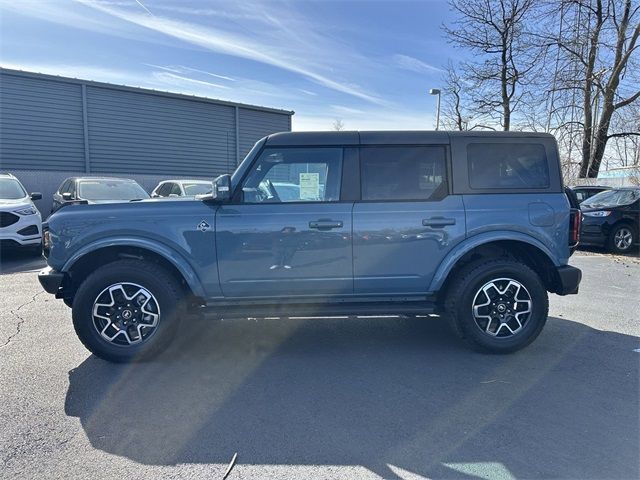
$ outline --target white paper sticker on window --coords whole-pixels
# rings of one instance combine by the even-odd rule
[[[300,197],[301,200],[320,200],[319,173],[299,173]]]

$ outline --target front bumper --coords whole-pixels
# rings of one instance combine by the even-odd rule
[[[38,279],[44,289],[48,293],[53,294],[57,294],[62,285],[63,281],[65,277],[65,274],[57,271],[51,268],[52,267],[48,267],[39,272]]]
[[[556,267],[557,279],[557,284],[555,293],[562,295],[577,294],[582,276],[581,270],[572,266],[566,265],[564,266]]]

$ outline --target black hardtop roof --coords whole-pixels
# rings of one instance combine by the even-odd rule
[[[307,132],[284,132],[272,134],[267,137],[267,145],[280,146],[288,146],[351,145],[390,144],[449,144],[451,137],[476,138],[553,138],[552,134],[537,132],[469,131],[417,131],[329,131]]]

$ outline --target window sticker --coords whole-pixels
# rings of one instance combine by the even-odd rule
[[[319,200],[320,195],[319,180],[319,173],[299,173],[300,197],[301,200]]]

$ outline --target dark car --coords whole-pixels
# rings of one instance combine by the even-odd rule
[[[581,209],[583,216],[580,244],[606,247],[614,252],[623,253],[631,251],[638,242],[639,236],[640,200],[640,187],[628,187],[608,190],[595,195],[581,204]]]
[[[580,203],[590,198],[595,195],[604,191],[610,190],[613,187],[605,186],[588,186],[577,186],[571,187],[571,189],[575,195],[579,203]]]
[[[135,180],[123,178],[95,177],[72,177],[65,180],[54,194],[51,214],[66,204],[81,203],[97,204],[104,203],[116,203],[149,198],[149,195]]]

